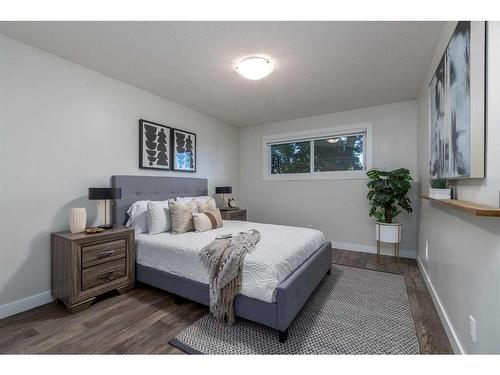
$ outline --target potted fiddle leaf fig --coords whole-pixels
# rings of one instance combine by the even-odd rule
[[[430,198],[439,199],[451,199],[451,190],[448,183],[447,179],[441,178],[435,178],[437,179],[430,180],[431,189],[430,187],[429,189],[429,196]]]
[[[390,171],[384,171],[376,169],[369,170],[366,174],[369,177],[367,197],[371,205],[369,216],[376,218],[376,229],[377,241],[386,242],[397,244],[401,243],[401,224],[392,222],[396,216],[404,210],[410,214],[412,211],[411,202],[407,195],[411,187],[412,178],[408,169],[404,168],[400,168]]]

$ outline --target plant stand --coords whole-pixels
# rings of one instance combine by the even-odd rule
[[[395,250],[396,263],[399,263],[399,256],[400,248],[399,243],[394,243],[394,252]],[[380,256],[380,243],[384,241],[381,241],[377,240],[377,258],[381,257]]]
[[[401,234],[402,224],[398,223],[393,223],[389,224],[376,222],[376,227],[377,249],[377,261],[379,260],[381,247],[382,242],[394,244],[394,250],[397,264],[399,264],[400,245],[401,239]]]

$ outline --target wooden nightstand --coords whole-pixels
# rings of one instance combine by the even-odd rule
[[[246,221],[247,211],[246,209],[237,209],[235,210],[220,210],[222,218],[222,219],[227,220],[237,220]]]
[[[133,288],[135,277],[135,241],[134,230],[126,227],[118,227],[95,234],[61,232],[51,233],[51,283],[52,295],[56,301],[61,301],[70,312],[75,312],[87,308],[94,301],[95,297],[116,288],[122,294]]]

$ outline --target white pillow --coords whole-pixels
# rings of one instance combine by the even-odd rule
[[[135,233],[138,234],[143,233],[148,231],[147,220],[147,201],[137,201],[131,205],[127,211],[128,219],[126,226],[131,227],[135,229]]]
[[[128,219],[126,226],[131,227],[135,229],[135,233],[138,234],[148,232],[147,213],[147,200],[140,200],[142,201],[137,201],[132,204],[127,211]],[[168,206],[168,200],[166,201],[155,201],[155,203],[164,203]]]
[[[156,202],[152,201],[147,201],[147,220],[148,230],[149,234],[155,234],[163,232],[171,231],[172,226],[168,204],[169,201]]]
[[[176,200],[177,201],[184,203],[186,203],[194,199],[197,203],[200,202],[204,202],[210,198],[210,196],[199,196],[195,197],[177,197]]]

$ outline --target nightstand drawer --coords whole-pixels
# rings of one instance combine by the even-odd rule
[[[224,220],[229,220],[246,221],[247,219],[247,210],[245,209],[237,209],[235,210],[221,210],[221,215]]]
[[[109,282],[126,276],[126,265],[125,258],[113,261],[86,268],[82,270],[82,290],[89,289],[99,285],[104,284]]]
[[[82,268],[85,268],[113,260],[119,259],[125,257],[126,251],[126,239],[121,239],[87,246],[83,246],[81,251],[82,255]]]
[[[229,215],[230,219],[230,220],[241,221],[246,221],[246,211],[238,211],[240,212],[236,212]]]

